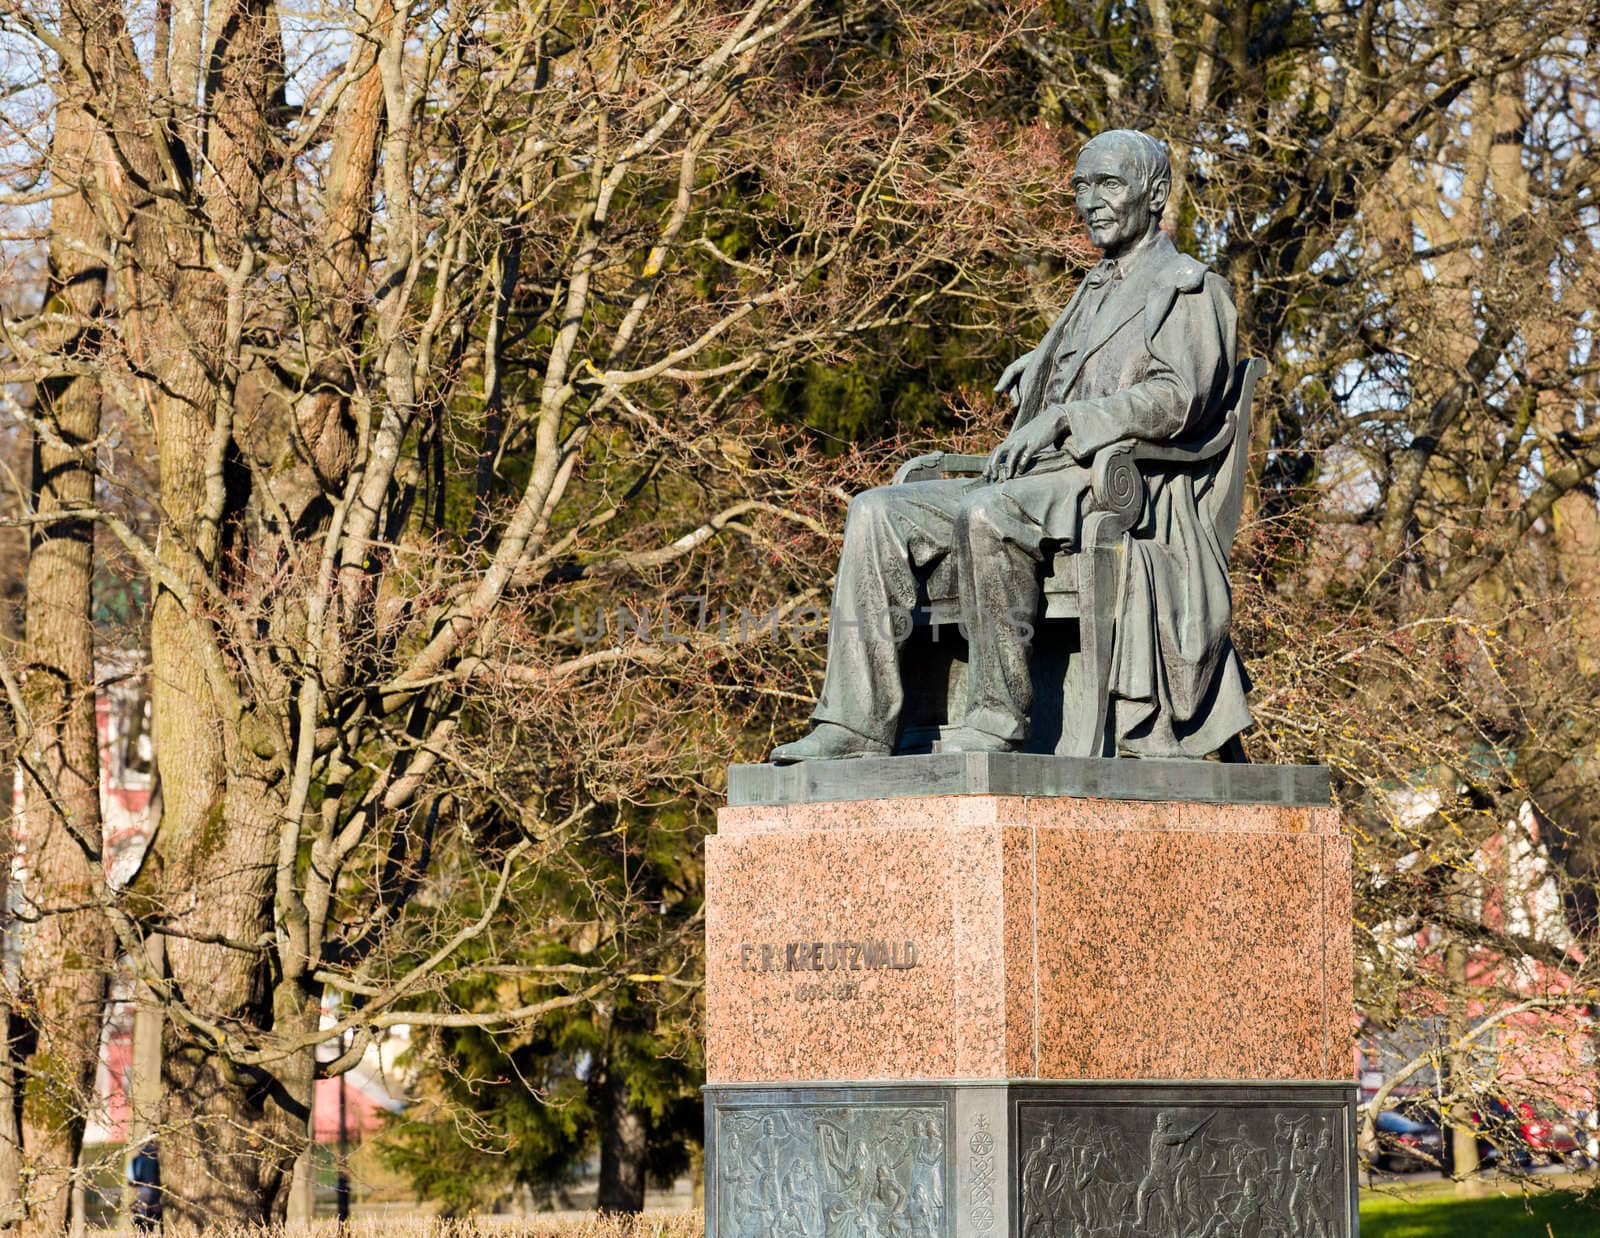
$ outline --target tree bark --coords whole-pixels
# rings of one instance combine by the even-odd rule
[[[147,1141],[158,1138],[161,1100],[161,1056],[164,1016],[160,1003],[146,996],[139,999],[135,1007],[132,1037],[132,1060],[128,1087],[129,1109],[125,1169],[131,1169],[132,1162]],[[165,973],[164,938],[153,933],[145,942],[146,965],[151,975],[161,978]],[[137,1187],[125,1181],[122,1212],[124,1223],[131,1229],[132,1223],[131,1209],[137,1194]]]
[[[94,377],[80,376],[47,380],[38,386],[38,416],[50,433],[36,433],[32,453],[33,514],[49,521],[35,525],[29,546],[22,685],[38,778],[24,777],[25,904],[31,918],[20,963],[28,1008],[27,1054],[20,1064],[24,1233],[59,1234],[71,1227],[72,1186],[95,1076],[102,1022],[114,952],[109,922],[98,909],[59,911],[95,903],[103,890],[92,600],[94,529],[90,520],[70,514],[94,503],[94,445],[100,430],[101,390]],[[103,248],[101,230],[85,194],[56,199],[51,214],[46,308],[78,320],[63,328],[52,350],[73,360],[93,356],[100,344],[93,322],[102,312],[108,272],[88,255]],[[51,155],[55,177],[67,183],[93,181],[96,145],[92,122],[73,98],[58,100]]]
[[[1457,1098],[1448,1116],[1452,1174],[1461,1189],[1467,1186],[1479,1168],[1477,1134],[1472,1122],[1472,1106],[1462,1097],[1473,1089],[1470,1048],[1459,1048],[1450,1053],[1447,1066],[1449,1076],[1448,1088]],[[1448,945],[1445,952],[1446,980],[1452,987],[1447,1028],[1448,1042],[1455,1044],[1461,1041],[1469,1027],[1465,990],[1468,980],[1468,946],[1457,938]]]
[[[21,1135],[17,1120],[17,1060],[14,1043],[15,1023],[9,1003],[0,1001],[0,1231],[9,1230],[21,1220],[23,1208],[21,1190]],[[18,826],[10,796],[0,809],[4,827],[0,834],[0,951],[11,952],[16,927],[10,914],[10,885]],[[0,757],[4,758],[3,768],[16,769],[15,737],[8,719],[0,719]]]
[[[16,1058],[13,1047],[12,1016],[9,1005],[0,1002],[0,1230],[9,1230],[23,1218],[23,1204],[21,1190],[21,1138],[16,1119]],[[0,850],[0,856],[9,865],[9,855]]]
[[[305,1054],[291,1056],[283,1071],[237,1068],[211,1043],[176,1020],[168,1021],[163,1049],[163,1183],[170,1217],[188,1225],[273,1223],[285,1218],[293,1166],[306,1140],[306,1111],[287,1075]],[[186,889],[206,892],[173,918],[188,937],[174,935],[168,942],[169,970],[187,1004],[221,1025],[249,1029],[299,1030],[292,1020],[276,1021],[265,953],[257,943],[272,933],[271,900],[277,800],[265,786],[235,774],[181,846],[171,847],[169,868],[185,873],[169,884],[169,898]],[[167,719],[170,729],[191,737],[206,715],[199,709]],[[183,752],[168,740],[157,750],[172,759]],[[170,790],[166,796],[166,815],[175,809]]]
[[[235,440],[234,413],[244,315],[244,276],[251,268],[264,184],[273,161],[267,117],[281,100],[282,40],[273,7],[264,0],[235,0],[206,15],[214,37],[205,47],[203,140],[189,134],[194,99],[179,80],[190,67],[174,30],[173,109],[180,121],[169,138],[189,145],[177,161],[162,156],[140,126],[139,103],[148,87],[135,73],[119,82],[131,111],[116,122],[124,153],[148,184],[165,184],[170,194],[147,193],[132,177],[118,187],[128,242],[118,290],[137,364],[159,380],[148,385],[156,431],[164,528],[158,550],[162,572],[151,619],[153,737],[164,798],[156,845],[161,860],[158,899],[167,934],[167,967],[176,1000],[211,1024],[246,1036],[276,1028],[269,960],[279,815],[283,807],[281,753],[235,684],[205,599],[243,568],[240,517],[247,498]],[[272,1068],[237,1069],[211,1037],[174,1018],[167,1020],[163,1044],[163,1183],[169,1217],[180,1225],[257,1224],[283,1219],[292,1165],[305,1141],[304,1107]],[[205,226],[195,227],[194,198]]]
[[[630,1103],[627,1081],[619,1071],[608,1069],[602,1088],[601,1158],[596,1206],[599,1211],[633,1213],[644,1210],[648,1129],[644,1111]]]

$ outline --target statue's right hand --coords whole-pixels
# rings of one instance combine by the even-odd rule
[[[995,385],[994,390],[997,394],[1009,394],[1014,404],[1018,403],[1020,399],[1017,389],[1034,353],[1030,351],[1007,366]]]
[[[1049,418],[1038,418],[1024,425],[1017,427],[991,452],[984,470],[985,480],[995,484],[1026,473],[1041,453],[1054,447],[1056,430]]]

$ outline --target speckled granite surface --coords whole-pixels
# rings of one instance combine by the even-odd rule
[[[1324,808],[964,795],[724,809],[707,848],[708,1080],[713,1083],[976,1078],[1109,1079],[1341,1079],[1347,1076],[1351,977],[1349,849],[1332,810]]]

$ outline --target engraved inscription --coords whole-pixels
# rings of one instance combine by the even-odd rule
[[[882,970],[909,970],[919,966],[919,952],[915,941],[855,940],[851,941],[799,941],[776,943],[742,942],[738,947],[739,969],[745,972],[804,972]]]
[[[994,1135],[990,1132],[987,1115],[978,1115],[974,1122],[975,1130],[968,1140],[970,1179],[968,1195],[969,1213],[972,1225],[981,1234],[994,1229],[997,1169]]]
[[[854,1001],[860,996],[860,982],[840,981],[832,983],[802,983],[795,986],[794,995],[797,1000],[805,1002],[842,1001]]]
[[[1275,1235],[1279,1238],[1347,1238],[1347,1204],[1340,1191],[1348,1173],[1335,1115],[1315,1112],[1295,1114],[1242,1108],[1095,1106],[1082,1108],[1030,1107],[1022,1110],[1020,1183],[1022,1238],[1214,1238],[1237,1235]]]
[[[938,1238],[944,1234],[944,1107],[860,1104],[779,1106],[716,1111],[716,1191],[718,1238],[837,1238],[874,1235]]]

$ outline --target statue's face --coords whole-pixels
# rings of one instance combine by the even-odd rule
[[[1114,144],[1091,144],[1081,153],[1074,172],[1073,183],[1079,211],[1085,220],[1093,243],[1114,259],[1148,234],[1165,200],[1165,184],[1147,185],[1130,152]]]

